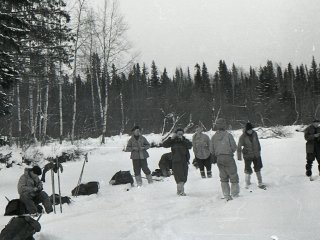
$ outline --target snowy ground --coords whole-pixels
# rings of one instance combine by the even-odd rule
[[[83,182],[92,181],[100,181],[100,191],[98,195],[84,196],[73,198],[73,202],[70,206],[63,205],[63,213],[44,215],[41,219],[42,231],[34,236],[38,240],[85,240],[89,239],[98,240],[111,240],[126,239],[130,240],[153,239],[167,240],[172,239],[189,240],[193,239],[228,240],[263,240],[268,239],[299,240],[303,239],[318,240],[320,235],[320,177],[315,181],[311,182],[304,176],[305,154],[305,143],[302,133],[293,131],[298,127],[291,127],[287,130],[292,132],[292,136],[284,139],[270,138],[261,140],[263,161],[264,165],[263,174],[264,180],[268,187],[266,191],[258,189],[254,183],[252,187],[252,193],[244,189],[243,162],[237,161],[241,184],[241,197],[227,203],[221,199],[221,192],[217,166],[213,165],[213,179],[201,179],[198,171],[190,164],[188,181],[186,185],[187,197],[178,197],[173,177],[149,185],[145,182],[142,188],[134,188],[127,191],[128,186],[111,186],[107,183],[116,171],[123,170],[132,170],[129,154],[122,151],[129,136],[109,138],[105,147],[100,147],[97,140],[84,141],[78,145],[90,151],[88,163],[84,171]],[[15,166],[9,169],[1,169],[0,174],[0,208],[4,210],[7,203],[5,196],[11,199],[17,197],[16,185],[19,177],[23,172],[24,167]],[[62,185],[62,195],[71,195],[71,190],[76,186],[82,165],[82,161],[65,163],[63,173],[61,177]],[[152,171],[156,168],[161,155],[169,150],[161,148],[149,149],[150,157],[148,161]],[[42,150],[49,155],[60,151],[59,147],[55,145]],[[11,217],[0,216],[0,230],[4,227]],[[47,181],[44,186],[45,190],[51,195],[51,184],[48,173]],[[155,142],[159,141],[159,135],[147,135],[148,140]],[[233,133],[238,141],[241,132],[237,131]],[[14,157],[18,158],[19,152],[15,151]],[[10,149],[0,149],[2,153]],[[314,166],[314,173],[319,174]]]

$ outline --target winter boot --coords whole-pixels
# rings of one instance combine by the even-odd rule
[[[232,197],[239,197],[240,190],[239,183],[231,183],[231,193]]]
[[[231,195],[230,194],[230,186],[228,182],[221,182],[221,186],[224,197],[226,200],[231,199],[232,199]]]
[[[212,177],[212,172],[211,171],[207,171],[207,177],[210,178]]]
[[[265,186],[262,181],[262,178],[260,170],[259,172],[256,172],[256,174],[258,181],[258,187],[261,188],[265,188]]]
[[[185,192],[184,191],[184,182],[181,182],[177,183],[177,195],[182,196],[186,196]]]
[[[147,180],[149,184],[153,183],[152,175],[150,174],[148,175],[146,175]]]
[[[135,175],[135,179],[138,187],[142,186],[142,180],[141,175],[137,175],[136,177]]]
[[[249,174],[245,174],[245,188],[248,189],[251,184],[250,178],[251,180],[251,175]]]
[[[205,172],[204,171],[200,171],[201,176],[202,178],[206,178]]]

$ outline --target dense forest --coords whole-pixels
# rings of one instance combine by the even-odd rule
[[[228,65],[222,60],[215,66],[208,66],[204,63],[198,63],[186,69],[177,66],[174,75],[169,75],[166,69],[159,69],[155,62],[146,64],[138,62],[126,35],[128,27],[119,11],[117,1],[105,0],[104,8],[98,13],[86,6],[86,0],[76,0],[71,11],[66,11],[67,7],[63,0],[3,0],[0,9],[0,134],[8,136],[13,142],[40,141],[44,144],[48,139],[72,140],[102,136],[101,143],[106,136],[129,133],[133,125],[139,125],[144,129],[144,133],[164,133],[170,130],[173,125],[184,127],[191,123],[202,124],[208,129],[212,128],[216,119],[220,117],[226,118],[231,128],[240,128],[249,120],[257,126],[266,126],[300,124],[306,124],[319,116],[320,78],[320,68],[315,59],[310,59],[310,63],[294,66],[289,63],[283,67],[269,60],[264,66],[254,66],[244,70],[235,63]]]

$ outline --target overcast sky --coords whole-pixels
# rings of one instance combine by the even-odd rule
[[[121,10],[130,28],[128,35],[137,50],[141,51],[140,62],[146,62],[149,66],[153,59],[161,69],[165,66],[171,71],[177,66],[194,68],[195,63],[205,62],[210,72],[214,72],[217,68],[220,59],[224,59],[229,66],[233,63],[246,69],[251,65],[257,67],[261,64],[265,64],[266,60],[270,59],[284,66],[290,61],[294,64],[304,63],[310,65],[313,55],[320,62],[320,0],[119,0]],[[90,3],[102,6],[104,0],[91,0]]]

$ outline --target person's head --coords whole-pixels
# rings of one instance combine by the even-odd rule
[[[199,125],[197,125],[195,129],[197,131],[195,132],[199,134],[202,133],[204,129],[203,130],[203,126]]]
[[[318,119],[314,119],[312,125],[315,127],[319,127],[320,123],[320,120]]]
[[[178,138],[182,138],[184,134],[184,130],[182,128],[178,128],[178,130],[177,128],[175,132]]]
[[[226,128],[226,120],[222,118],[218,118],[220,119],[217,119],[216,124],[216,129],[219,130],[225,130]]]
[[[35,166],[31,169],[31,173],[32,173],[38,176],[42,174],[42,171],[40,167],[36,165],[37,166]]]
[[[249,122],[247,124],[246,122],[245,128],[245,132],[249,135],[251,135],[253,132],[253,128],[254,128],[252,124]]]
[[[139,126],[136,126],[132,128],[132,132],[134,136],[139,136],[141,134],[141,130]]]

